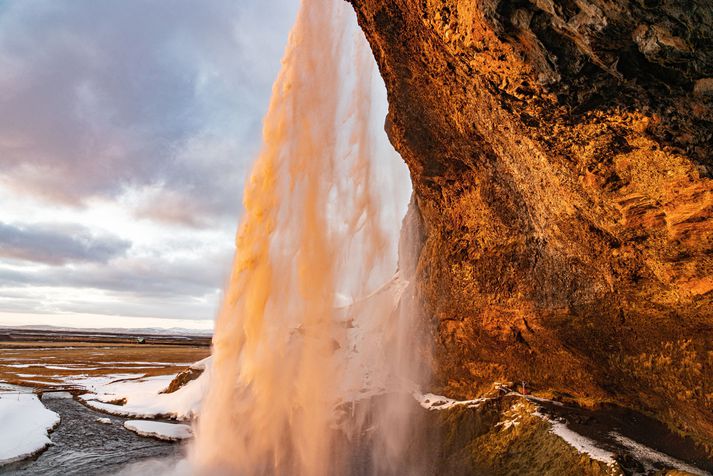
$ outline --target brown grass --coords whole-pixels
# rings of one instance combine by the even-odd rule
[[[175,374],[185,369],[191,364],[210,355],[210,348],[203,346],[171,345],[150,344],[63,342],[31,342],[0,342],[0,381],[20,385],[39,387],[59,385],[68,377],[89,376],[99,376],[117,374],[132,374],[137,377]]]

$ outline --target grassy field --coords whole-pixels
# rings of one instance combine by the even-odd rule
[[[117,342],[116,336],[108,336],[103,343],[100,338],[93,335],[90,342],[81,342],[75,336],[68,340],[60,336],[50,335],[30,340],[15,339],[6,341],[0,341],[0,381],[6,383],[41,388],[67,385],[86,386],[113,378],[138,378],[144,376],[166,375],[178,373],[193,363],[206,357],[211,353],[205,337],[191,342],[191,338],[180,337],[175,343],[153,343],[147,339],[148,343],[141,344],[133,343],[128,338],[123,342]]]

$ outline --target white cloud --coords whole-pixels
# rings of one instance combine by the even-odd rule
[[[236,165],[250,160],[259,147],[260,123],[297,1],[215,0],[197,3],[187,0],[112,2],[53,0],[10,0],[0,12],[0,135],[0,177],[8,188],[75,205],[96,197],[113,198],[129,188],[158,185],[184,196],[206,215],[234,216],[240,210],[236,192],[245,168]]]
[[[236,223],[241,209],[242,181],[260,146],[261,120],[298,2],[291,0],[210,0],[198,3],[188,0],[134,0],[127,2],[99,2],[92,0],[11,0],[0,3],[0,278],[0,312],[77,313],[212,319],[231,261]]]
[[[55,265],[60,265],[72,262],[91,262],[104,264],[113,259],[125,254],[131,246],[130,242],[111,235],[98,235],[85,227],[73,224],[50,223],[28,226],[0,223],[0,259],[6,259],[37,262]]]

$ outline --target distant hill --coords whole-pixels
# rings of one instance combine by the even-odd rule
[[[44,342],[95,342],[118,343],[135,343],[181,345],[210,345],[212,337],[212,331],[178,328],[118,328],[84,329],[54,326],[35,325],[27,326],[0,326],[0,342],[17,341]]]

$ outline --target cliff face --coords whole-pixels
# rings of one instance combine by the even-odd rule
[[[472,397],[498,381],[525,381],[530,390],[571,397],[581,402],[610,401],[646,411],[701,442],[713,441],[713,191],[713,5],[707,0],[351,0],[375,55],[388,90],[390,107],[386,127],[391,140],[410,168],[425,235],[418,263],[420,292],[433,323],[435,347],[434,384],[453,397]]]

